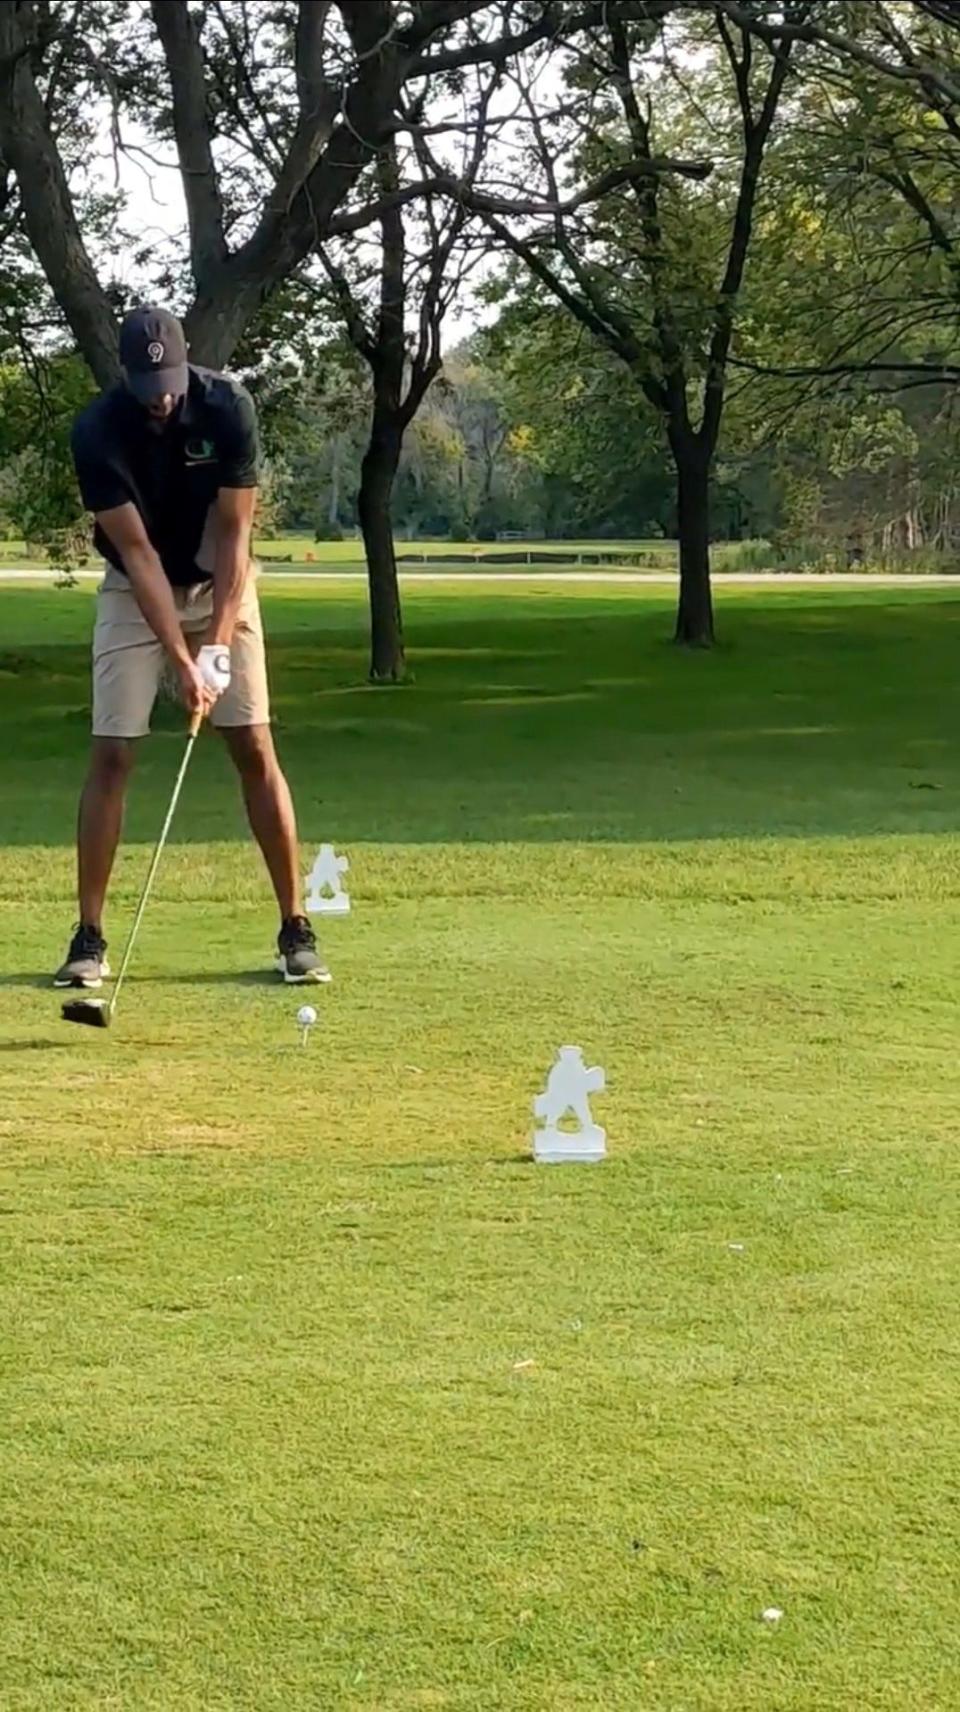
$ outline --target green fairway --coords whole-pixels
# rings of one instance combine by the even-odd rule
[[[402,568],[428,567],[451,557],[484,565],[491,569],[521,569],[531,555],[544,554],[566,557],[572,566],[586,554],[589,560],[600,556],[615,560],[621,555],[629,561],[641,557],[642,569],[674,569],[677,562],[677,542],[660,539],[646,541],[540,540],[446,541],[396,540],[396,553]],[[316,542],[307,534],[257,540],[257,554],[266,567],[284,561],[305,569],[314,564],[318,570],[364,570],[365,562],[363,543],[359,537],[336,542]],[[737,550],[734,544],[723,542],[713,546],[714,560],[719,569]],[[764,544],[757,543],[757,550],[762,553]]]
[[[677,569],[677,542],[660,538],[646,541],[549,540],[471,541],[396,541],[396,551],[402,569],[429,568],[452,558],[464,563],[449,567],[455,576],[457,569],[469,569],[473,562],[491,574],[501,571],[516,572],[545,554],[564,560],[571,567],[590,565],[600,556],[608,563],[622,559],[628,567],[657,573]],[[359,572],[365,568],[364,548],[359,536],[333,542],[316,542],[309,533],[261,538],[256,543],[257,556],[269,570],[288,565],[300,570]],[[723,540],[712,545],[712,560],[716,570],[769,568],[775,558],[765,541],[736,543]],[[23,541],[11,540],[0,544],[0,570],[43,566],[45,559]],[[85,563],[95,569],[99,561],[93,555]]]
[[[324,839],[349,853],[353,913],[322,936],[335,978],[306,1051],[294,1026],[299,997],[267,974],[276,922],[224,755],[204,732],[114,1030],[68,1029],[48,983],[72,923],[72,825],[87,743],[90,589],[0,588],[0,899],[6,956],[0,980],[0,1708],[19,1712],[952,1712],[960,1702],[960,1426],[957,941],[960,918],[955,599],[942,591],[725,590],[715,653],[684,655],[667,645],[674,603],[668,590],[430,585],[405,598],[415,681],[395,692],[367,687],[364,590],[274,583],[265,592],[278,739],[298,803],[306,860]],[[595,1112],[611,1154],[602,1167],[533,1167],[530,1104],[557,1046],[571,1041],[608,1072]],[[117,958],[182,747],[183,717],[164,706],[138,764],[107,932]]]

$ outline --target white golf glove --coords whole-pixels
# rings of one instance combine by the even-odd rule
[[[229,647],[221,644],[201,646],[197,656],[197,665],[206,688],[218,697],[229,687],[231,679],[231,660]]]

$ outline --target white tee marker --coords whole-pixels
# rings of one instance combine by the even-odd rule
[[[562,1046],[548,1074],[544,1091],[534,1098],[533,1107],[535,1117],[543,1121],[543,1127],[534,1131],[533,1146],[535,1160],[544,1163],[579,1162],[596,1162],[606,1157],[606,1132],[593,1122],[588,1095],[604,1091],[606,1084],[605,1071],[599,1067],[587,1068],[581,1048],[574,1046]],[[576,1120],[576,1129],[561,1130],[559,1126],[570,1114]]]
[[[341,876],[349,871],[349,859],[345,856],[338,856],[332,844],[322,844],[306,880],[307,886],[306,908],[309,913],[333,915],[342,915],[350,912],[350,898],[343,886]]]

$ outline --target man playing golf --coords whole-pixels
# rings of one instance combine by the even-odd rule
[[[93,644],[93,742],[90,766],[80,803],[78,833],[79,923],[54,985],[64,988],[97,988],[108,971],[102,925],[104,903],[121,829],[126,788],[137,740],[147,734],[165,660],[170,661],[189,715],[205,714],[224,737],[240,777],[249,822],[265,859],[280,910],[277,968],[288,984],[330,980],[302,905],[297,831],[291,795],[276,756],[271,733],[264,642],[250,553],[259,461],[256,415],[249,395],[230,377],[188,364],[184,332],[175,317],[157,308],[138,308],[126,316],[119,335],[123,380],[88,406],[74,424],[72,447],[81,495],[95,518],[95,543],[107,563],[98,599]]]

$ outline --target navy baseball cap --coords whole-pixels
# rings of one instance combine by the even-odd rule
[[[121,326],[119,342],[119,354],[128,387],[140,403],[147,405],[167,394],[179,399],[186,395],[188,384],[187,346],[181,323],[167,311],[154,307],[138,307],[126,315]]]

